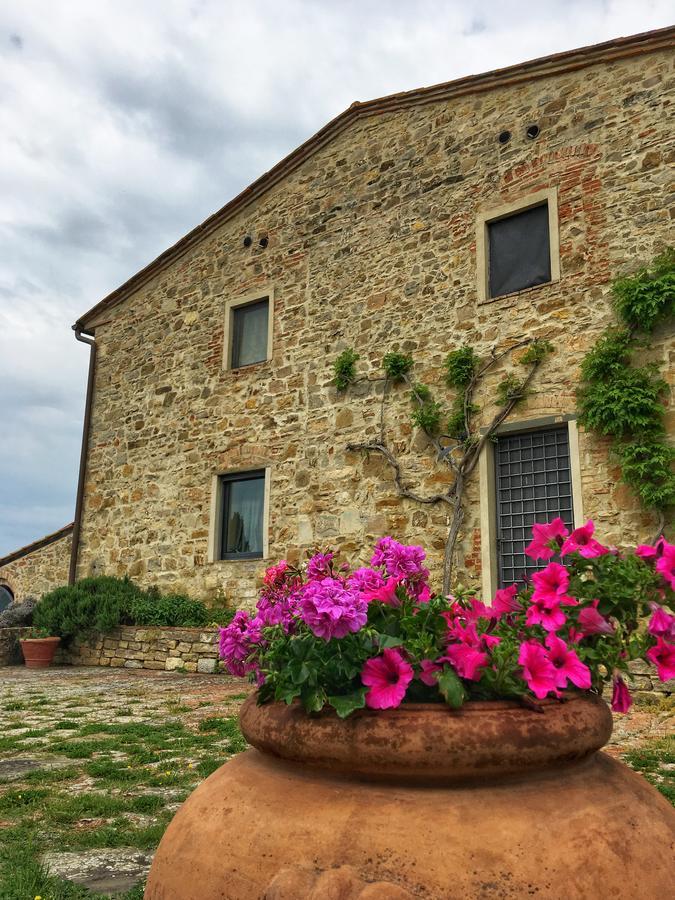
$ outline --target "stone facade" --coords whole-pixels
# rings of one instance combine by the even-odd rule
[[[17,603],[29,597],[39,598],[49,591],[68,582],[73,526],[69,525],[62,529],[0,559],[0,585],[7,585],[12,592]]]
[[[451,88],[350,116],[348,124],[257,197],[162,266],[120,300],[82,318],[99,345],[77,576],[106,572],[208,598],[221,591],[237,605],[252,604],[264,561],[209,561],[208,548],[213,474],[266,467],[270,469],[269,560],[296,559],[316,545],[336,547],[353,561],[366,560],[371,544],[384,533],[428,547],[433,574],[439,578],[447,523],[446,508],[399,499],[385,461],[345,451],[347,443],[377,437],[382,383],[364,379],[343,395],[332,386],[332,363],[342,348],[356,348],[359,375],[376,373],[387,350],[411,352],[416,359],[415,378],[432,386],[443,400],[442,362],[449,350],[468,343],[481,355],[526,336],[548,339],[556,346],[511,422],[574,414],[580,361],[604,327],[613,321],[610,279],[649,261],[672,240],[672,164],[675,158],[671,120],[673,51],[657,48],[636,56],[588,57],[568,70],[543,65],[526,79],[499,77],[488,87]],[[560,280],[481,304],[477,292],[476,223],[481,213],[555,187],[559,222]],[[593,517],[602,540],[622,544],[651,536],[655,523],[619,479],[605,442],[580,430],[579,457],[584,518]],[[233,372],[222,367],[225,300],[274,290],[273,348],[270,360]],[[411,426],[408,394],[395,387],[387,411],[387,438],[401,459],[407,479],[423,494],[446,482],[447,474],[435,467],[424,436]],[[481,582],[481,498],[477,473],[470,486],[456,572],[463,584]],[[670,333],[657,333],[651,357],[674,383],[675,351]],[[495,385],[517,365],[508,360],[490,376],[479,399],[484,424],[492,417]],[[541,129],[535,141],[524,134],[531,122]],[[496,136],[507,128],[514,137],[502,146]]]
[[[20,664],[24,663],[19,642],[22,638],[30,636],[31,627],[10,627],[8,628],[0,628],[0,667]]]
[[[57,662],[75,665],[93,665],[139,669],[174,670],[212,674],[218,670],[218,631],[193,628],[183,628],[123,626],[107,634],[98,634],[74,643],[60,652]]]

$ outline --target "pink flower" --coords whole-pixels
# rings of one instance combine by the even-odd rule
[[[396,589],[400,583],[400,579],[391,576],[381,587],[374,591],[368,592],[363,595],[366,600],[371,601],[378,601],[391,606],[396,607],[401,606],[400,601],[396,593]]]
[[[663,547],[662,554],[656,563],[656,569],[669,584],[672,589],[675,590],[675,545],[663,541]]]
[[[325,640],[343,637],[350,632],[358,632],[367,621],[367,602],[359,595],[347,589],[341,581],[333,578],[325,578],[315,581],[310,581],[304,588],[301,601],[301,617],[315,635]]]
[[[428,585],[422,581],[413,582],[409,587],[413,595],[419,604],[425,604],[429,602],[431,598],[431,591]]]
[[[626,713],[632,705],[632,699],[629,690],[621,676],[616,676],[614,680],[611,708],[614,712]]]
[[[658,637],[660,636],[669,641],[675,643],[675,617],[669,613],[662,607],[652,602],[651,606],[653,613],[649,623],[648,630],[651,635]]]
[[[654,545],[638,545],[634,553],[641,558],[646,560],[660,557],[663,551],[664,544],[666,543],[664,538],[660,537],[655,543]]]
[[[583,637],[599,634],[610,634],[614,633],[614,626],[603,616],[597,610],[599,600],[595,599],[590,606],[581,609],[578,615],[578,623]]]
[[[558,517],[548,524],[536,523],[532,526],[533,541],[525,548],[524,553],[534,559],[549,559],[558,552],[562,540],[568,536],[568,531],[562,519]],[[556,550],[551,547],[551,542],[556,542]]]
[[[366,694],[366,703],[369,708],[378,709],[394,708],[400,705],[405,695],[408,686],[414,675],[412,667],[401,655],[396,649],[388,648],[383,651],[382,655],[366,661],[361,674],[362,683],[371,689]]]
[[[554,632],[560,629],[566,623],[566,617],[558,602],[547,599],[538,599],[535,601],[533,596],[533,601],[526,614],[526,624],[529,626],[540,625],[547,631]]]
[[[609,549],[605,547],[592,537],[594,530],[594,524],[590,519],[585,525],[572,531],[572,533],[564,542],[560,550],[560,557],[572,552],[578,552],[584,558],[592,558],[609,553]]]
[[[493,615],[498,616],[519,611],[520,605],[516,598],[518,591],[517,585],[512,585],[509,587],[497,590],[492,605],[491,610]]]
[[[262,639],[259,622],[251,618],[249,613],[244,610],[238,610],[231,622],[224,628],[220,628],[219,651],[229,673],[238,677],[242,677],[257,668],[255,664],[250,661],[251,656]]]
[[[425,685],[432,687],[436,686],[438,684],[435,673],[441,670],[442,666],[438,663],[431,660],[421,660],[419,678]]]
[[[334,557],[334,552],[318,553],[309,559],[307,566],[307,578],[311,580],[315,580],[331,576],[332,574],[332,565]]]
[[[277,565],[268,567],[264,574],[263,580],[266,585],[271,586],[277,586],[283,583],[285,579],[287,570],[290,568],[286,560],[281,560]]]
[[[548,634],[545,642],[549,652],[549,659],[557,673],[556,688],[566,688],[568,681],[584,691],[591,688],[591,676],[590,669],[579,658],[575,651],[569,649],[563,640],[553,634]]]
[[[558,694],[557,687],[558,674],[554,666],[551,662],[545,649],[537,641],[525,641],[520,646],[518,662],[523,669],[522,676],[529,688],[538,699],[543,699],[549,693]]]
[[[403,545],[387,535],[377,541],[371,560],[371,565],[382,566],[386,569],[388,575],[400,578],[428,578],[428,570],[424,568],[422,564],[426,556],[424,549],[419,546],[409,546]]]
[[[657,667],[658,676],[660,681],[665,682],[675,677],[675,644],[667,643],[662,637],[658,637],[656,645],[649,650],[646,655],[647,659]]]
[[[369,567],[362,567],[354,571],[348,578],[348,585],[353,590],[364,595],[364,599],[369,600],[371,594],[384,586],[385,582],[384,576],[379,572]]]
[[[533,573],[532,580],[535,587],[532,597],[533,602],[542,601],[549,604],[556,603],[565,603],[569,605],[576,605],[577,601],[573,598],[566,595],[566,591],[569,585],[569,574],[566,568],[558,563],[552,562],[543,570]]]
[[[442,659],[449,661],[460,677],[475,681],[480,679],[480,675],[479,670],[486,666],[488,662],[488,654],[466,644],[452,644],[447,647],[445,655]]]

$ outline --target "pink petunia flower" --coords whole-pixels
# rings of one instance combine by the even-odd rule
[[[400,583],[400,579],[392,576],[379,588],[370,592],[365,593],[363,596],[367,601],[378,601],[391,606],[396,607],[401,606],[400,601],[396,593],[396,589]]]
[[[600,600],[595,599],[590,606],[581,609],[578,615],[578,623],[583,637],[599,634],[610,634],[614,633],[614,627],[611,622],[599,613],[597,609]]]
[[[669,642],[675,643],[675,617],[662,607],[655,603],[651,603],[652,615],[649,623],[648,630],[651,635],[658,637],[662,637]]]
[[[611,708],[614,712],[625,713],[629,710],[632,704],[632,698],[628,688],[622,678],[618,675],[614,678],[613,691],[611,703]]]
[[[519,611],[520,605],[517,599],[518,588],[515,584],[505,588],[497,590],[491,608],[492,615],[498,616]]]
[[[401,703],[414,674],[412,666],[406,661],[396,649],[386,648],[380,656],[366,660],[361,675],[362,683],[369,688],[365,698],[367,707],[375,709],[397,708]]]
[[[438,684],[435,674],[443,668],[438,662],[426,659],[421,661],[420,666],[420,672],[418,676],[421,682],[428,686],[433,687]]]
[[[654,545],[638,545],[635,551],[636,555],[645,560],[650,559],[659,558],[663,552],[664,544],[666,543],[664,538],[660,537],[655,543]]]
[[[675,644],[668,643],[662,637],[658,637],[656,645],[647,652],[646,656],[649,661],[656,666],[658,675],[660,681],[665,682],[671,679],[675,678]]]
[[[536,523],[532,526],[533,541],[524,549],[525,554],[536,560],[541,559],[547,560],[557,553],[561,544],[563,539],[567,537],[569,533],[562,519],[558,517],[548,524]],[[552,542],[557,545],[554,550],[551,546]]]
[[[566,616],[561,607],[559,602],[545,598],[535,600],[533,596],[532,602],[526,613],[526,624],[529,626],[539,625],[547,631],[552,632],[558,631],[566,622]]]
[[[532,580],[534,587],[532,598],[533,602],[541,601],[547,603],[564,603],[568,605],[577,605],[576,599],[567,595],[566,592],[569,585],[569,573],[564,566],[555,562],[551,562],[543,570],[533,573]]]
[[[547,647],[549,651],[549,658],[557,673],[556,687],[565,688],[568,682],[583,690],[588,690],[591,686],[591,676],[590,669],[579,658],[575,651],[569,649],[563,640],[553,634],[548,634],[545,641]]]
[[[442,659],[447,660],[453,667],[460,677],[476,681],[481,677],[479,671],[487,665],[488,661],[488,655],[484,652],[466,644],[452,644],[447,647],[445,655]]]
[[[594,523],[589,519],[585,525],[572,531],[571,535],[565,540],[560,550],[560,557],[572,552],[577,552],[583,557],[589,559],[609,553],[609,548],[605,547],[593,538],[594,528]]]
[[[526,641],[520,644],[518,663],[523,668],[522,677],[538,699],[542,699],[550,693],[558,694],[557,686],[558,674],[544,647],[536,641]]]
[[[675,545],[663,541],[663,548],[661,556],[657,560],[655,568],[674,591],[675,589]]]

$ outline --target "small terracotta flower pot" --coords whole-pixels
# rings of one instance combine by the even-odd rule
[[[60,637],[49,637],[45,638],[35,638],[21,639],[20,643],[25,662],[26,667],[35,668],[42,668],[49,667],[53,660],[60,641]]]

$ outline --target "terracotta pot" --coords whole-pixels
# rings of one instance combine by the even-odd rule
[[[675,811],[653,787],[623,764],[598,751],[611,734],[611,714],[602,699],[578,694],[565,703],[545,702],[541,714],[507,702],[469,703],[458,712],[437,704],[413,704],[385,712],[360,711],[343,722],[330,712],[310,717],[297,705],[270,704],[258,707],[253,696],[243,706],[240,719],[245,738],[256,747],[230,760],[197,788],[176,815],[161,841],[149,877],[145,897],[149,900],[329,900],[370,900],[474,898],[617,898],[650,900],[670,895],[672,848],[675,837]]]
[[[49,637],[45,638],[39,638],[21,639],[20,643],[25,662],[26,667],[37,668],[42,668],[50,666],[53,660],[60,641],[60,637]]]

